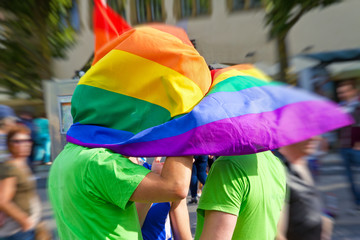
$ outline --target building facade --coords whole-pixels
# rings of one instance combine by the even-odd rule
[[[272,66],[277,62],[275,42],[268,39],[267,31],[264,20],[265,11],[260,0],[124,0],[106,0],[117,11],[133,26],[147,22],[161,22],[179,26],[185,29],[191,39],[195,43],[198,50],[208,63],[227,63],[231,64],[248,63],[261,63],[268,66]],[[360,0],[344,0],[325,9],[316,9],[302,17],[290,32],[288,38],[288,48],[290,57],[305,53],[312,53],[348,49],[360,48],[360,22],[358,14],[360,7]],[[91,0],[78,0],[81,26],[76,46],[69,50],[68,59],[53,62],[55,78],[64,79],[71,78],[87,61],[94,51],[94,39],[92,31],[92,9],[93,5]]]

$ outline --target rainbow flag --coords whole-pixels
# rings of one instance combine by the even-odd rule
[[[72,114],[75,122],[67,132],[67,141],[90,148],[104,147],[124,155],[137,157],[195,155],[211,154],[216,155],[234,155],[249,154],[278,148],[285,145],[292,144],[352,123],[351,117],[343,112],[338,106],[324,98],[281,83],[275,82],[251,65],[239,65],[216,71],[212,78],[205,61],[192,46],[184,31],[178,28],[164,25],[139,26],[127,31],[104,47],[106,53],[97,59],[92,67],[81,79],[72,97]]]

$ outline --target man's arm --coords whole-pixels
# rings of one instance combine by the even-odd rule
[[[152,205],[152,203],[143,203],[135,202],[138,215],[140,226],[141,227],[142,227],[146,218],[148,212]]]
[[[156,174],[151,172],[145,176],[136,189],[129,200],[139,202],[164,202],[171,201],[171,202],[183,199],[187,196],[191,175],[191,171],[193,160],[193,156],[183,156],[181,157],[167,157],[162,170],[161,175]]]
[[[175,240],[181,239],[182,240],[192,240],[192,236],[190,226],[189,215],[186,203],[186,197],[185,199],[178,201],[172,203],[171,206],[170,212],[169,212],[171,223],[173,234]]]
[[[322,226],[321,239],[324,240],[331,240],[332,232],[333,228],[333,224],[334,224],[332,219],[331,218],[326,216],[322,216]]]
[[[284,205],[282,209],[280,214],[280,218],[277,225],[277,231],[276,240],[286,240],[286,234],[288,226],[289,212],[289,207],[288,203],[284,203]]]
[[[152,203],[151,202],[145,203],[135,202],[139,219],[140,225],[142,227],[145,220],[148,212],[150,209],[152,205]],[[163,167],[163,165],[164,163],[159,162],[161,161],[161,157],[156,157],[153,162],[153,163],[151,167],[151,171],[155,173],[160,175]],[[139,164],[138,158],[130,157],[129,159],[133,162],[137,164]]]
[[[200,239],[201,240],[206,240],[210,239],[215,240],[227,240],[227,239],[231,240],[236,225],[237,217],[238,216],[231,214],[227,213],[218,211],[213,211],[205,210],[205,214],[204,225]]]

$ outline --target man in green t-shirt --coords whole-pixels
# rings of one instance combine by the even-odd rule
[[[274,156],[270,151],[250,155],[221,157],[216,160],[212,166],[202,193],[197,211],[197,226],[195,239],[222,239],[271,240],[275,238],[277,224],[284,201],[286,192],[286,180],[285,171],[283,166],[279,159]]]
[[[168,157],[165,162],[162,173],[158,175],[143,167],[132,162],[128,158],[104,148],[88,148],[69,143],[59,155],[52,166],[49,177],[49,197],[53,207],[60,238],[65,240],[70,239],[142,239],[141,230],[136,208],[134,202],[158,202],[175,201],[186,197],[191,175],[192,157]]]

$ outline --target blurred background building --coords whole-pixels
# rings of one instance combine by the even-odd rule
[[[118,1],[108,0],[108,4],[113,2],[112,7],[119,13],[133,26],[147,22],[162,22],[179,26],[185,29],[201,54],[209,64],[220,63],[230,64],[253,63],[271,75],[276,75],[277,69],[276,42],[269,40],[264,18],[265,12],[261,0],[148,0]],[[290,32],[287,41],[289,57],[292,59],[290,69],[293,73],[297,73],[305,68],[317,65],[321,60],[314,58],[298,58],[303,54],[331,52],[342,50],[360,50],[360,21],[358,21],[358,11],[360,7],[360,1],[354,0],[346,0],[323,9],[316,9],[303,16]],[[79,0],[78,9],[81,25],[76,46],[69,50],[67,59],[54,62],[54,77],[61,79],[71,78],[76,70],[80,70],[92,55],[94,44],[92,29],[92,1],[84,0]],[[360,62],[350,62],[352,63],[330,68],[330,75],[339,80],[346,71],[345,77],[359,76]],[[359,61],[360,56],[356,56]]]
[[[185,29],[194,45],[209,64],[216,68],[231,65],[245,63],[252,63],[269,75],[278,80],[279,68],[277,52],[277,42],[269,38],[269,28],[266,24],[265,18],[266,14],[265,1],[257,0],[103,0],[132,26],[150,22],[161,22],[178,26]],[[289,64],[287,81],[336,100],[335,88],[337,81],[347,79],[358,79],[360,75],[360,24],[358,13],[360,6],[360,0],[343,0],[324,8],[315,8],[302,16],[289,32],[286,39]],[[66,48],[63,58],[51,58],[47,64],[51,67],[51,74],[44,78],[41,90],[43,94],[37,98],[21,92],[11,97],[5,94],[0,90],[0,103],[11,106],[20,111],[24,107],[31,108],[35,115],[41,115],[45,111],[50,122],[51,134],[58,138],[53,145],[60,149],[53,149],[54,153],[60,152],[61,145],[55,143],[65,143],[65,133],[71,121],[71,117],[69,113],[71,96],[78,79],[90,67],[94,50],[93,18],[92,14],[94,5],[92,0],[72,0],[66,11],[68,18],[66,22],[60,15],[59,22],[71,27],[75,35],[75,40],[71,47]],[[0,19],[7,18],[2,15],[0,10]],[[44,109],[44,102],[48,105]]]

